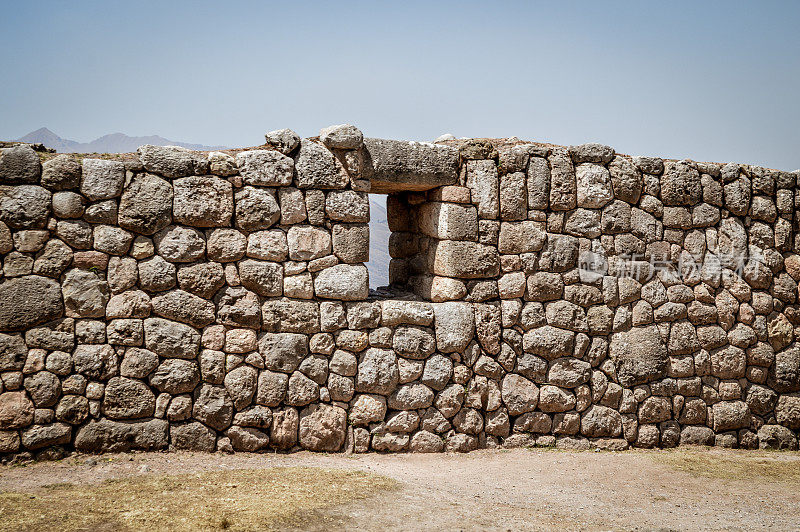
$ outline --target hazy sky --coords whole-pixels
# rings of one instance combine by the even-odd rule
[[[789,170],[800,168],[800,1],[519,2],[378,2],[184,2],[165,0],[154,2],[7,2],[0,19],[0,138],[15,138],[44,125],[64,137],[84,142],[113,131],[136,135],[158,134],[174,140],[233,146],[261,144],[265,131],[289,126],[303,136],[313,136],[325,125],[347,122],[359,126],[367,136],[427,140],[449,131],[457,136],[517,137],[566,144],[597,140],[625,153],[705,160],[745,162]]]

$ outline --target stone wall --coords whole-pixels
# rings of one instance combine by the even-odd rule
[[[795,217],[797,174],[747,166],[624,156],[596,143],[568,148],[513,140],[446,140],[433,144],[367,139],[353,126],[335,126],[306,141],[288,130],[270,132],[260,148],[207,153],[148,145],[129,155],[90,157],[40,155],[27,145],[3,149],[0,162],[0,453],[51,453],[61,448],[89,452],[138,449],[375,451],[465,451],[483,447],[545,445],[573,448],[671,447],[680,444],[796,448],[800,417],[800,352],[795,341],[800,260]],[[392,288],[368,292],[369,192],[388,193]]]

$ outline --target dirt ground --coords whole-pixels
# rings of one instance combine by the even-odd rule
[[[35,494],[55,484],[92,485],[110,479],[123,479],[146,475],[157,477],[187,473],[295,467],[358,471],[397,480],[397,489],[385,489],[385,484],[370,497],[305,511],[296,525],[305,530],[412,530],[429,529],[458,530],[541,530],[548,529],[613,530],[737,530],[768,529],[787,530],[800,528],[800,453],[681,448],[667,451],[575,452],[540,449],[486,450],[463,454],[332,455],[304,453],[286,455],[262,454],[143,453],[102,455],[97,457],[75,455],[56,462],[40,462],[25,466],[0,466],[0,493]]]

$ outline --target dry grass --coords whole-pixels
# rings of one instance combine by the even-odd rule
[[[728,450],[722,451],[711,449],[682,449],[673,451],[664,451],[652,454],[656,460],[677,470],[697,476],[725,480],[739,481],[778,482],[790,484],[800,484],[800,457],[797,453],[758,451],[740,451]]]
[[[398,483],[388,478],[357,471],[331,470],[312,468],[270,468],[272,469],[218,471],[172,476],[147,475],[107,481],[92,485],[56,484],[28,493],[10,492],[0,493],[0,530],[200,530],[219,529],[242,530],[268,530],[307,523],[307,519],[324,519],[324,509],[396,488]]]

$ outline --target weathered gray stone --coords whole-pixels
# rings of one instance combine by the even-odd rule
[[[586,143],[575,146],[570,146],[568,150],[572,160],[576,163],[585,163],[589,162],[594,163],[608,164],[614,156],[614,149],[608,146],[596,143]]]
[[[55,192],[52,197],[52,209],[56,217],[61,218],[79,218],[83,215],[85,208],[84,204],[85,200],[80,194],[69,191]]]
[[[0,307],[0,331],[15,331],[24,330],[60,317],[64,309],[59,284],[54,280],[38,276],[26,276],[21,278],[7,279],[0,283],[0,299],[3,303]]]
[[[585,163],[579,165],[575,168],[577,188],[577,206],[587,208],[600,208],[613,199],[614,194],[612,188],[611,178],[608,170],[604,167],[596,164]]]
[[[387,402],[389,409],[400,410],[413,410],[422,408],[426,408],[432,405],[434,398],[434,394],[432,390],[423,384],[419,383],[403,384],[393,392],[389,397]]]
[[[593,405],[583,415],[581,421],[581,433],[586,436],[591,437],[618,437],[622,432],[622,418],[619,412],[608,407]]]
[[[156,173],[168,178],[178,178],[193,175],[202,170],[202,165],[206,164],[205,157],[201,159],[200,155],[186,148],[175,146],[162,146],[146,145],[138,148],[140,159],[145,169],[150,172]]]
[[[465,279],[496,277],[500,272],[499,255],[496,247],[469,241],[440,240],[434,243],[432,253],[433,258],[432,273],[448,277],[455,277]]]
[[[312,333],[320,330],[320,316],[318,303],[309,301],[283,300],[267,300],[262,308],[263,329],[272,332]]]
[[[74,367],[76,372],[84,375],[88,378],[96,380],[106,380],[117,374],[119,365],[117,356],[112,346],[105,344],[99,344],[95,345],[78,345],[73,355]]]
[[[237,261],[243,257],[249,240],[239,230],[228,228],[218,228],[213,230],[208,234],[207,249],[207,256],[211,260],[223,263]]]
[[[269,370],[290,373],[295,371],[299,366],[301,361],[308,353],[308,337],[302,334],[290,333],[265,333],[260,336],[258,346],[259,351],[264,358],[265,367]]]
[[[244,364],[235,368],[226,374],[224,381],[225,388],[233,402],[236,409],[240,410],[249,405],[252,401],[256,391],[258,374],[257,370],[250,366]]]
[[[702,198],[702,190],[700,176],[696,169],[683,162],[666,161],[664,164],[664,173],[661,179],[661,198],[665,205],[673,206],[676,205],[693,205],[698,203]]]
[[[339,190],[326,193],[325,207],[328,218],[332,220],[346,222],[369,222],[370,216],[368,195],[362,192],[358,192],[351,190]]]
[[[539,355],[549,360],[571,355],[573,351],[575,343],[575,333],[547,325],[546,326],[535,328],[528,331],[523,335],[523,349],[527,352]]]
[[[276,200],[274,190],[250,186],[246,186],[235,192],[235,225],[239,228],[248,231],[268,229],[280,220],[280,209]]]
[[[178,283],[181,289],[191,293],[202,298],[209,299],[225,284],[224,279],[224,271],[220,264],[213,262],[199,263],[187,266],[183,266],[178,269]]]
[[[0,220],[13,229],[23,229],[44,228],[51,205],[51,193],[42,187],[31,185],[20,185],[18,186],[0,186]]]
[[[232,185],[227,181],[215,176],[191,176],[175,180],[173,184],[174,193],[173,210],[173,216],[176,222],[197,227],[210,227],[230,225],[231,218],[233,214],[233,194]]]
[[[300,413],[299,432],[299,442],[302,447],[308,450],[334,452],[340,450],[345,440],[347,429],[347,415],[345,410],[339,407],[322,404],[315,404],[306,408]]]
[[[458,151],[453,147],[426,143],[366,138],[364,142],[365,150],[365,177],[371,181],[371,192],[382,193],[410,190],[425,190],[455,183],[457,178]]]
[[[368,348],[360,357],[355,384],[356,392],[373,393],[387,395],[393,392],[399,383],[399,374],[396,355],[392,350]]]
[[[23,340],[22,336],[14,335],[0,334],[0,371],[17,371],[22,370],[25,364],[28,351],[25,340]]]
[[[167,290],[173,288],[176,283],[176,269],[174,265],[168,262],[160,256],[157,255],[143,261],[138,262],[138,271],[139,283],[142,289],[153,292]]]
[[[232,421],[234,412],[234,406],[232,401],[224,387],[207,384],[202,384],[194,393],[193,417],[199,421],[217,430],[224,430],[229,427]]]
[[[216,434],[214,430],[198,422],[174,424],[170,425],[170,448],[176,450],[186,450],[204,452],[214,452],[216,443]]]
[[[252,150],[240,152],[236,156],[236,160],[243,182],[248,185],[267,186],[286,186],[291,184],[294,167],[292,159],[277,151],[269,150]]]
[[[60,400],[55,410],[55,418],[59,421],[74,425],[82,424],[87,418],[89,414],[89,402],[86,397],[78,395],[64,395]]]
[[[12,147],[0,149],[0,181],[14,184],[23,183],[36,183],[39,179],[42,170],[38,154],[33,149],[30,145],[20,144]]]
[[[124,356],[120,366],[120,375],[123,377],[137,378],[141,379],[145,378],[158,367],[159,359],[157,355],[150,350],[134,347],[132,347],[125,350]]]
[[[286,235],[286,239],[288,244],[288,255],[291,260],[303,261],[315,259],[331,254],[331,236],[329,231],[322,228],[311,226],[299,226],[295,225],[290,227]]]
[[[155,409],[155,396],[148,386],[141,381],[124,377],[112,377],[106,386],[102,406],[103,413],[111,419],[132,419],[152,416]]]
[[[145,347],[163,357],[170,357],[192,359],[198,355],[201,335],[193,328],[184,324],[160,318],[149,318],[144,321]]]
[[[339,264],[320,271],[314,280],[314,286],[315,292],[318,297],[329,299],[337,299],[347,301],[353,301],[366,299],[369,288],[368,270],[362,265]]]
[[[729,430],[733,430],[748,427],[750,423],[750,413],[746,403],[742,401],[724,401],[712,405],[713,417],[713,430],[718,433]]]
[[[283,267],[278,263],[248,259],[239,263],[239,275],[243,286],[248,289],[262,296],[280,296],[283,292]]]
[[[182,290],[173,290],[154,297],[151,301],[153,311],[157,316],[188,324],[197,328],[201,328],[213,322],[215,318],[215,307],[211,302]]]
[[[443,353],[462,352],[473,338],[475,330],[475,318],[472,304],[457,302],[434,304],[436,344],[437,350]]]
[[[206,244],[204,236],[199,230],[193,228],[182,226],[170,226],[156,233],[154,240],[157,253],[169,262],[192,262],[203,257],[205,253]]]
[[[562,357],[551,362],[547,376],[548,382],[564,388],[574,388],[589,381],[591,377],[591,365],[587,362],[569,357]]]
[[[300,137],[295,132],[290,129],[281,129],[268,132],[265,136],[266,142],[282,153],[288,155],[296,149],[300,144]]]
[[[513,374],[508,374],[503,379],[501,389],[503,403],[505,404],[510,415],[517,415],[532,411],[537,407],[539,396],[539,390],[537,386],[527,379],[519,375]]]
[[[102,419],[98,421],[92,421],[77,430],[74,443],[76,450],[86,453],[113,452],[125,452],[133,450],[152,451],[166,448],[168,444],[169,424],[165,419],[153,419],[146,421],[114,421],[107,419]]]
[[[359,129],[352,125],[346,124],[335,125],[324,128],[320,131],[320,141],[327,147],[333,149],[343,149],[347,150],[358,149],[363,143],[363,134]]]
[[[617,375],[622,386],[632,386],[652,381],[666,376],[668,361],[667,349],[663,342],[656,326],[647,326],[645,327],[635,327],[625,332],[617,332],[612,335],[609,351],[610,358],[615,362]]]
[[[297,176],[297,184],[299,188],[332,189],[338,189],[345,188],[349,182],[349,178],[344,169],[336,160],[332,153],[323,146],[313,141],[303,139],[300,143],[300,148],[295,157],[294,163]]]
[[[120,227],[142,234],[151,235],[169,225],[172,220],[173,190],[171,185],[163,179],[154,175],[146,174],[141,174],[136,176],[124,191],[119,205],[118,220]]]
[[[111,199],[118,197],[122,193],[125,177],[125,168],[123,163],[119,161],[104,160],[98,159],[84,159],[82,165],[82,177],[80,190],[82,194],[92,201]]]
[[[258,297],[254,292],[249,291],[243,287],[232,287],[228,286],[219,290],[215,297],[215,301],[217,305],[217,316],[220,323],[227,325],[254,328],[259,328],[261,325],[261,308]]]
[[[76,159],[69,155],[65,154],[60,154],[53,158],[48,160],[42,164],[41,175],[41,185],[52,190],[64,190],[77,188],[80,184],[81,174],[81,165]]]

